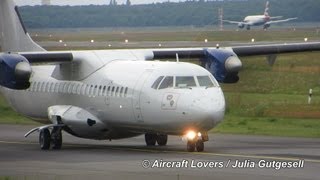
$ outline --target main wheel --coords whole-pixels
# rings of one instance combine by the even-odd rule
[[[168,135],[164,134],[158,134],[157,137],[157,142],[159,146],[163,146],[167,145]]]
[[[51,138],[53,146],[52,145],[52,149],[61,149],[62,145],[62,131],[60,129],[56,130],[54,129],[51,134]]]
[[[40,148],[43,150],[48,150],[50,147],[50,142],[51,138],[50,135],[50,131],[47,129],[43,129],[42,131],[41,129],[39,136],[39,140]]]
[[[201,140],[197,140],[196,145],[195,143],[196,149],[198,152],[203,152],[204,150],[204,142]]]
[[[145,136],[145,141],[147,146],[155,146],[157,139],[157,135],[152,133],[146,133]]]
[[[195,142],[193,141],[188,141],[187,144],[187,151],[190,152],[194,152],[195,150]]]

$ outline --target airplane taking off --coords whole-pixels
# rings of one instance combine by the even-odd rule
[[[238,24],[238,28],[243,29],[245,26],[247,30],[251,30],[251,26],[259,26],[263,25],[263,29],[265,30],[271,26],[271,24],[281,23],[286,22],[297,19],[298,18],[295,18],[281,19],[282,17],[283,16],[279,16],[271,17],[269,14],[269,1],[266,2],[266,7],[263,15],[254,15],[246,16],[243,21],[236,21],[224,20],[222,21],[227,22],[233,24]],[[273,20],[275,19],[280,19],[280,20]]]
[[[218,83],[235,83],[239,80],[238,73],[242,69],[242,64],[238,56],[246,56],[311,51],[320,51],[320,43],[305,43],[247,46],[228,48],[181,48],[159,49],[92,50],[84,51],[46,51],[32,40],[23,24],[17,7],[12,0],[0,0],[0,15],[1,47],[4,52],[0,54],[0,91],[12,107],[19,113],[45,125],[33,129],[26,133],[25,137],[34,132],[39,131],[39,142],[41,149],[46,150],[51,147],[59,150],[62,146],[62,130],[77,137],[100,140],[109,140],[133,137],[144,133],[147,146],[159,145],[163,146],[167,144],[168,135],[176,135],[185,137],[187,144],[187,150],[191,152],[196,150],[200,152],[204,150],[204,142],[209,140],[207,132],[223,120],[225,111],[225,99],[221,88]],[[168,62],[154,61],[156,59],[176,58],[201,58],[201,66],[184,62]]]

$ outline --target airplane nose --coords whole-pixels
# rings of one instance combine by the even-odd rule
[[[227,71],[227,72],[231,73],[238,72],[240,71],[242,67],[242,63],[238,57],[234,56],[230,56],[226,61],[225,63],[225,67]]]
[[[194,112],[193,113],[198,122],[203,123],[201,124],[208,127],[205,128],[212,127],[208,129],[210,129],[223,120],[225,111],[225,103],[224,98],[218,97],[220,98],[214,97],[202,97],[193,101],[193,108]]]

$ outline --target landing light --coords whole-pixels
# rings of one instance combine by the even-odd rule
[[[186,135],[187,139],[190,140],[194,140],[194,138],[195,138],[197,134],[193,131],[191,130],[192,131],[188,131]]]

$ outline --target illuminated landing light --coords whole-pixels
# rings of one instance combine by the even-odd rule
[[[252,37],[251,42],[254,43],[255,41],[254,37],[253,39]]]
[[[108,47],[112,47],[112,45],[110,44],[108,44]]]
[[[68,44],[64,44],[64,47],[68,46],[66,45]]]
[[[308,38],[304,38],[304,41],[307,42],[308,40]]]
[[[125,41],[125,43],[128,43],[129,42],[127,38]]]
[[[96,41],[92,40],[89,42],[93,43]]]
[[[186,137],[188,140],[194,140],[197,134],[193,131],[191,130],[187,132]]]
[[[162,47],[162,44],[159,44],[159,47]]]
[[[207,43],[208,41],[208,39],[205,39],[204,42]]]
[[[220,45],[218,44],[216,44],[216,48],[219,49],[220,47]]]
[[[59,43],[62,43],[63,41],[64,40],[59,40]]]
[[[120,105],[120,109],[122,109],[122,105]]]

